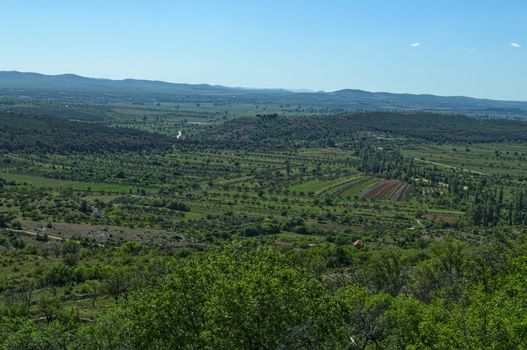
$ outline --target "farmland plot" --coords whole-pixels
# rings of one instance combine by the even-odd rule
[[[401,181],[397,180],[389,179],[391,180],[386,180],[378,184],[372,186],[359,193],[357,196],[360,198],[372,199],[385,200],[401,201],[404,197],[409,185]]]
[[[344,177],[329,181],[327,181],[317,179],[295,184],[289,188],[294,191],[310,191],[318,195],[333,197],[353,197],[365,189],[382,182],[384,180],[363,174],[359,174],[349,177]]]

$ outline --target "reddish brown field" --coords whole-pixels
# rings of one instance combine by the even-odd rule
[[[409,184],[403,183],[402,184],[393,194],[390,199],[394,201],[403,201],[405,197],[405,195],[408,190],[410,186]]]
[[[372,199],[378,199],[382,200],[389,199],[399,186],[401,186],[402,182],[398,180],[387,180],[376,186],[375,186],[365,193],[363,198]]]

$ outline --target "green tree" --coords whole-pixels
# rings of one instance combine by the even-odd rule
[[[130,343],[133,348],[149,348],[164,349],[187,348],[240,349],[301,348],[319,346],[336,339],[334,322],[339,322],[330,315],[334,309],[321,284],[300,270],[291,266],[283,255],[272,249],[263,248],[249,249],[236,242],[226,248],[224,252],[211,254],[205,258],[193,258],[181,263],[159,288],[144,290],[125,307],[126,316],[130,321]]]
[[[62,259],[64,264],[68,266],[74,266],[78,264],[80,256],[80,244],[77,242],[72,240],[68,240],[64,242],[63,242],[61,247]]]

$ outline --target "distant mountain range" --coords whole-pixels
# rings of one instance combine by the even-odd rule
[[[402,94],[345,89],[333,92],[308,92],[304,90],[266,89],[243,88],[204,84],[186,84],[134,79],[117,80],[88,78],[72,74],[50,75],[12,71],[0,71],[0,96],[9,97],[26,97],[52,99],[89,99],[110,101],[124,99],[129,101],[154,99],[180,101],[206,101],[256,103],[276,103],[315,108],[357,110],[381,110],[402,111],[419,110],[435,112],[458,113],[482,116],[505,117],[527,117],[527,102],[515,101],[504,101],[457,96],[449,97],[429,95]]]
[[[217,86],[206,84],[182,84],[159,81],[128,79],[120,80],[116,80],[84,77],[73,74],[51,75],[46,75],[38,73],[31,73],[12,71],[0,71],[0,89],[50,90],[61,92],[75,91],[98,92],[110,91],[134,93],[190,93],[209,94],[229,92],[235,92],[242,93],[248,89],[228,88],[221,86]]]

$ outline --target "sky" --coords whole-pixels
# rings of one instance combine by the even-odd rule
[[[455,95],[527,101],[527,1],[523,0],[290,0],[166,0],[0,0],[0,70],[28,71],[49,74],[73,73],[85,76],[116,79],[135,78],[191,83],[208,83],[229,86],[272,88],[291,88],[332,91],[347,88],[377,91]]]

